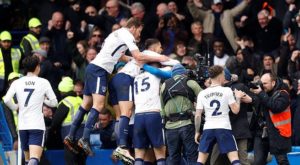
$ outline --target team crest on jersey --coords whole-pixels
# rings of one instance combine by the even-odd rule
[[[104,85],[102,88],[102,92],[106,92],[106,87]]]
[[[118,33],[116,32],[114,32],[114,36],[117,37],[118,37]]]

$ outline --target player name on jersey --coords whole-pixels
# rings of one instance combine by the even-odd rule
[[[33,81],[26,81],[25,84],[26,86],[35,85],[35,82]]]
[[[223,93],[217,92],[214,92],[210,93],[204,96],[207,100],[208,98],[216,96],[217,97],[222,97],[223,95]]]

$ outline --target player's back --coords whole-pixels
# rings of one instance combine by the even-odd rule
[[[15,89],[16,96],[18,101],[19,109],[19,128],[20,130],[29,129],[40,129],[45,130],[45,126],[44,121],[42,110],[43,103],[46,97],[50,98],[48,99],[53,99],[55,96],[49,82],[46,79],[35,76],[25,76],[17,80],[12,84]]]
[[[161,79],[153,75],[148,72],[144,72],[135,77],[134,84],[134,93],[135,113],[145,112],[151,110],[160,110],[161,106],[160,102],[159,93],[160,81]]]
[[[132,34],[125,28],[121,28],[111,33],[105,40],[102,48],[96,57],[91,63],[101,67],[107,71],[107,72],[112,73],[114,66],[118,61],[120,57],[124,54],[128,47],[130,51],[134,50],[138,50],[138,48],[135,43],[135,40]]]
[[[204,129],[216,129],[218,128],[231,129],[231,127],[229,117],[229,105],[235,102],[235,100],[233,96],[233,93],[231,89],[227,87],[217,86],[213,86],[215,87],[211,87],[207,88],[199,93],[197,101],[197,109],[202,109],[203,107],[205,114],[205,122]]]

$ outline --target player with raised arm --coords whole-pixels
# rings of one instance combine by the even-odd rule
[[[134,106],[133,92],[134,80],[135,77],[140,74],[141,65],[135,60],[132,60],[126,64],[111,80],[109,85],[110,99],[112,105],[115,111],[117,120],[115,130],[119,142],[117,148],[113,154],[118,158],[126,162],[133,162],[134,158],[130,155],[129,150],[130,146],[128,144],[129,122]],[[162,50],[160,42],[156,39],[148,39],[145,43],[145,49],[142,53],[147,56],[164,56],[160,54]],[[158,75],[162,77],[166,76],[165,72],[164,72],[159,69],[143,63],[143,69],[148,72],[152,74]],[[171,59],[162,63],[166,65],[174,65],[179,62]]]
[[[126,61],[130,61],[128,57],[123,55],[128,48],[134,59],[142,63],[146,61],[166,61],[169,57],[159,56],[160,57],[146,56],[142,55],[135,43],[140,36],[141,31],[143,27],[142,22],[134,18],[130,18],[127,22],[126,27],[117,30],[111,33],[105,40],[103,46],[101,50],[96,57],[87,67],[85,73],[85,83],[83,101],[79,109],[76,114],[74,121],[72,123],[70,131],[68,136],[64,140],[64,144],[71,150],[75,150],[74,145],[74,136],[83,119],[84,115],[90,110],[87,121],[86,120],[83,136],[78,142],[78,144],[89,156],[92,152],[92,151],[89,145],[89,139],[90,133],[98,117],[99,112],[103,110],[105,106],[105,99],[107,87],[107,76],[112,73],[114,66],[121,57]]]
[[[24,59],[22,63],[24,68],[27,73],[26,76],[14,81],[11,85],[8,91],[3,100],[6,105],[15,109],[19,108],[18,122],[18,126],[21,144],[22,150],[24,151],[25,159],[26,164],[31,165],[37,165],[41,157],[43,149],[44,144],[45,126],[44,117],[42,111],[43,103],[51,107],[55,107],[57,105],[57,101],[56,97],[48,80],[38,77],[40,70],[39,59],[35,56],[29,56]],[[12,102],[12,100],[15,95],[18,101],[17,105]]]
[[[198,152],[199,151],[197,163],[200,165],[204,165],[213,146],[216,142],[218,144],[220,152],[224,154],[226,153],[232,165],[241,165],[238,157],[237,148],[236,142],[231,130],[231,126],[229,117],[229,113],[230,109],[235,115],[239,112],[240,106],[240,101],[242,97],[246,96],[244,92],[238,90],[234,90],[234,95],[232,91],[229,87],[222,87],[225,79],[224,75],[224,71],[223,67],[218,65],[214,65],[208,70],[211,81],[211,85],[207,88],[199,93],[197,98],[197,102],[195,118],[195,127],[196,131],[195,136],[195,142],[199,144]],[[201,115],[204,110],[205,116],[205,122],[201,139],[200,136],[200,131]],[[198,142],[200,137],[200,143]]]

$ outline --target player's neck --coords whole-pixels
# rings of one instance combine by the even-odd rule
[[[221,86],[221,83],[218,81],[213,81],[212,79],[212,82],[210,86],[211,87]]]
[[[36,76],[38,75],[34,73],[36,72],[29,72],[28,71],[27,76]]]

